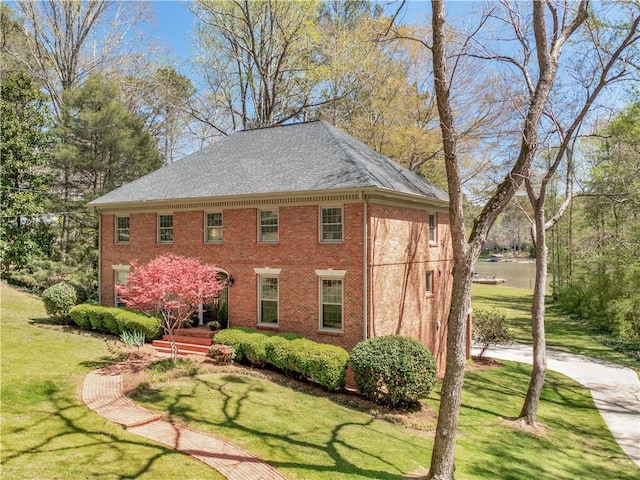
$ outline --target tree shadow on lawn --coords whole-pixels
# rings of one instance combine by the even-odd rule
[[[189,390],[171,397],[171,403],[167,408],[168,415],[175,421],[184,422],[191,427],[204,424],[207,430],[217,432],[221,429],[233,430],[234,436],[259,438],[262,443],[266,444],[272,453],[262,455],[262,459],[275,468],[295,470],[299,475],[304,471],[326,472],[326,479],[338,474],[351,475],[356,478],[400,480],[406,478],[404,473],[395,465],[381,456],[373,454],[346,441],[340,437],[350,438],[344,431],[352,427],[361,428],[371,427],[375,419],[370,417],[364,421],[343,422],[332,428],[329,439],[314,441],[306,439],[296,438],[298,432],[281,433],[247,424],[247,420],[242,418],[244,411],[255,405],[257,399],[251,398],[254,394],[264,393],[265,389],[255,382],[236,374],[220,377],[224,384],[217,384],[198,377],[191,379],[194,383]],[[205,389],[216,395],[216,408],[223,415],[218,422],[206,414],[206,408],[192,408],[189,400],[197,396],[199,389]],[[368,458],[379,464],[386,465],[387,469],[364,468],[347,458],[346,451],[358,458]],[[159,390],[147,390],[144,394],[144,402],[165,404],[169,397]],[[234,395],[227,392],[229,383],[246,386],[241,394]],[[283,405],[280,417],[287,418],[288,410]],[[299,461],[282,460],[283,456],[293,459],[298,457]],[[313,461],[314,458],[322,458],[323,462]],[[395,442],[400,439],[389,438]],[[270,403],[269,408],[275,408]]]
[[[2,463],[5,470],[12,470],[14,461],[28,457],[38,470],[46,469],[40,456],[57,456],[55,463],[64,462],[64,457],[68,455],[68,463],[81,464],[83,478],[96,478],[102,476],[110,476],[109,471],[117,475],[113,478],[135,478],[149,471],[156,461],[167,455],[176,455],[175,451],[149,442],[133,440],[134,436],[116,427],[100,429],[100,423],[107,422],[71,398],[54,383],[48,381],[39,387],[40,393],[47,397],[46,404],[51,408],[30,409],[28,414],[35,422],[21,427],[12,427],[10,423],[3,425],[3,454]],[[11,422],[12,414],[4,411],[3,422]],[[124,459],[133,469],[123,471]],[[88,427],[82,424],[96,424],[97,429]],[[137,453],[132,460],[131,448],[135,449]],[[25,445],[25,437],[28,445],[18,449],[16,445]],[[42,435],[44,431],[53,433]],[[22,466],[16,466],[19,472]],[[147,454],[141,455],[143,449]]]
[[[526,390],[517,390],[514,385],[525,385],[530,373],[529,365],[509,363],[498,371],[499,376],[475,375],[473,371],[466,374],[460,424],[469,428],[483,429],[492,416],[496,422],[503,419],[505,427],[514,429],[512,434],[493,435],[477,445],[477,454],[493,461],[475,461],[465,467],[465,472],[483,478],[519,479],[540,478],[552,478],[567,479],[584,478],[585,469],[571,465],[584,463],[585,448],[591,457],[601,457],[603,462],[591,462],[589,468],[593,478],[611,478],[616,465],[628,461],[612,437],[605,441],[598,436],[605,427],[603,422],[595,423],[587,420],[581,412],[593,412],[595,408],[593,401],[587,390],[560,376],[549,375],[545,380],[538,420],[545,426],[540,430],[523,430],[510,414],[517,415],[521,409]],[[617,479],[635,478],[625,465]],[[548,460],[530,458],[530,448],[534,448],[538,455],[548,455]],[[557,444],[556,431],[564,432],[561,446]],[[477,417],[475,412],[481,412],[485,417]],[[550,405],[556,405],[563,408],[558,410]],[[541,468],[550,470],[546,474]]]

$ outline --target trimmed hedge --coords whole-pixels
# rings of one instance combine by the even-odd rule
[[[344,387],[346,370],[349,357],[347,351],[340,347],[314,342],[289,333],[281,334],[264,333],[245,328],[231,328],[219,332],[215,337],[215,343],[228,345],[234,348],[236,352],[236,360],[240,362],[244,360],[255,366],[260,366],[270,365],[287,374],[295,373],[330,390],[338,390]]]
[[[114,307],[106,307],[98,305],[82,304],[74,307],[70,310],[69,314],[74,323],[79,327],[83,329],[118,335],[127,332],[142,331],[145,335],[146,339],[151,340],[161,337],[162,331],[160,321],[156,318],[143,313],[135,312],[124,308]]]
[[[416,339],[400,336],[392,335],[373,338],[361,342],[352,350],[350,360],[356,383],[360,392],[372,401],[389,405],[393,407],[414,404],[422,397],[427,397],[437,380],[437,370],[434,358],[425,346]]]

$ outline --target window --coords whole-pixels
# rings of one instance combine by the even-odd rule
[[[119,299],[115,287],[119,285],[127,285],[129,281],[129,271],[130,267],[127,265],[113,265],[114,275],[114,305],[120,307],[125,306]]]
[[[162,214],[158,216],[158,239],[159,243],[173,243],[173,214]]]
[[[129,243],[129,229],[130,221],[129,217],[116,217],[116,243]]]
[[[272,243],[278,242],[278,210],[259,210],[259,242]]]
[[[320,325],[321,329],[342,330],[343,326],[343,279],[321,279],[321,300]]]
[[[433,289],[433,271],[427,271],[426,276],[426,293],[428,294],[432,294],[434,290]]]
[[[205,232],[206,240],[205,238],[206,243],[221,243],[223,239],[223,216],[222,212],[214,212],[212,213],[206,213],[206,227]]]
[[[436,243],[437,241],[437,230],[436,215],[431,213],[428,217],[429,225],[429,239],[430,243]]]
[[[341,207],[321,207],[321,223],[320,242],[341,242],[343,238],[342,209]]]
[[[278,277],[259,276],[259,314],[258,323],[260,324],[278,326]]]

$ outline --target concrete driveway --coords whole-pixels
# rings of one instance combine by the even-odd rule
[[[616,441],[627,455],[640,467],[640,381],[637,374],[629,368],[589,357],[548,349],[547,354],[547,363],[548,369],[564,374],[590,389],[595,404]],[[531,345],[512,344],[508,346],[494,347],[487,350],[484,356],[532,364],[532,349]],[[475,347],[472,354],[477,355],[481,349]]]

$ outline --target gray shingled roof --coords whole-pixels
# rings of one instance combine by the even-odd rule
[[[386,190],[422,196],[448,202],[446,193],[337,128],[324,121],[309,122],[237,132],[203,149],[121,187],[89,203],[93,207],[121,203],[229,196],[252,194],[287,193],[299,191],[334,190],[374,187]]]

